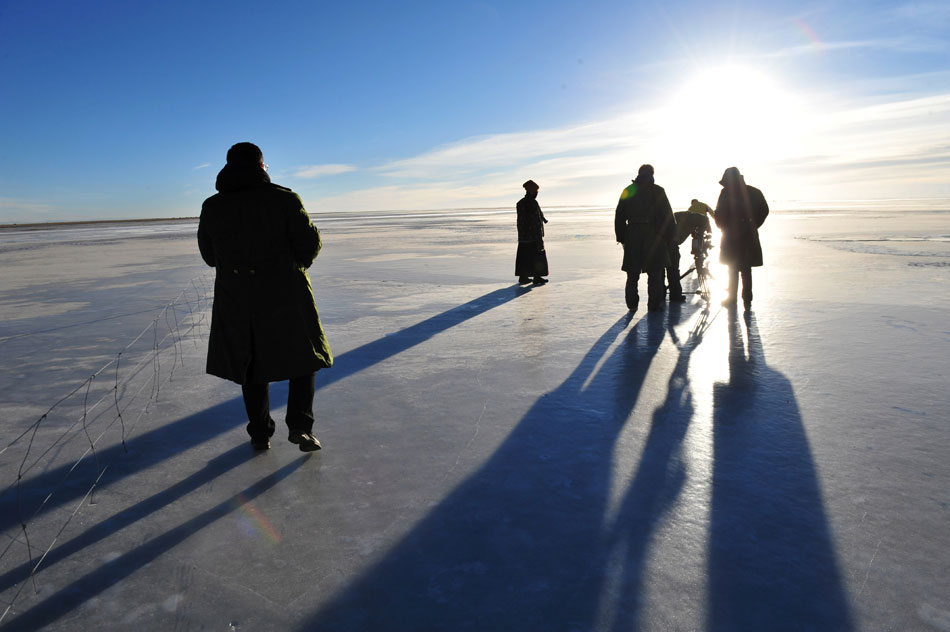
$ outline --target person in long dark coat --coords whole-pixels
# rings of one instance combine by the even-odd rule
[[[516,256],[515,275],[519,277],[519,283],[527,283],[532,282],[537,285],[547,283],[548,279],[542,278],[549,274],[544,242],[544,224],[548,222],[543,213],[536,199],[540,188],[533,180],[529,180],[523,184],[526,194],[517,204],[518,247]]]
[[[745,183],[744,178],[736,167],[726,168],[720,184],[724,187],[719,197],[715,213],[715,222],[721,231],[720,262],[727,265],[729,271],[728,294],[722,305],[733,306],[737,304],[738,284],[740,274],[742,279],[742,296],[745,309],[750,310],[753,297],[751,268],[763,266],[763,255],[758,230],[770,212],[763,193],[758,189]]]
[[[290,380],[286,421],[290,441],[306,452],[322,447],[312,432],[315,371],[332,366],[333,357],[322,328],[307,271],[321,249],[321,238],[297,194],[270,181],[260,148],[251,143],[237,143],[227,153],[227,163],[216,178],[217,193],[203,202],[197,235],[200,254],[207,264],[216,268],[215,288],[206,372],[241,384],[248,419],[247,430],[255,449],[268,449],[276,427],[269,410],[269,382]]]
[[[616,240],[623,245],[624,253],[622,268],[627,274],[625,298],[628,309],[635,312],[639,304],[638,284],[640,273],[645,272],[648,276],[648,310],[653,311],[662,311],[666,292],[664,280],[665,268],[670,266],[670,246],[675,240],[675,223],[671,207],[664,189],[654,183],[654,169],[650,164],[640,166],[637,177],[622,193],[615,212],[615,230]]]

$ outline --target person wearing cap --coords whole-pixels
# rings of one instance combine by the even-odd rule
[[[681,211],[673,214],[675,222],[676,232],[675,242],[670,245],[670,265],[666,270],[669,289],[669,302],[684,302],[686,298],[682,291],[679,268],[680,258],[680,246],[696,231],[702,234],[711,232],[711,226],[708,217],[714,214],[713,210],[707,205],[696,199],[692,199],[691,204],[687,211]]]
[[[314,372],[331,366],[334,360],[321,324],[307,271],[322,247],[320,236],[297,194],[270,181],[260,148],[248,142],[234,144],[227,153],[227,162],[215,180],[218,193],[203,201],[197,236],[200,253],[205,262],[216,269],[214,297],[206,372],[241,384],[252,448],[268,450],[276,425],[270,414],[269,382],[289,380],[286,422],[289,440],[306,453],[322,448],[313,432]]]
[[[525,190],[525,195],[516,205],[517,216],[518,244],[515,267],[515,275],[519,277],[519,283],[525,284],[531,282],[537,285],[547,283],[548,279],[542,278],[549,274],[548,265],[543,239],[544,233],[544,226],[548,221],[545,217],[536,199],[540,186],[532,180],[528,180],[522,185]]]
[[[728,294],[722,305],[731,307],[737,304],[738,284],[740,275],[742,280],[742,297],[746,311],[750,309],[753,298],[751,268],[763,266],[763,255],[758,232],[769,213],[768,205],[762,192],[758,189],[745,183],[744,178],[735,166],[726,169],[720,182],[723,188],[718,199],[715,215],[715,221],[721,232],[720,263],[727,265],[729,271]]]
[[[624,246],[624,255],[621,269],[627,273],[625,292],[626,305],[630,311],[636,311],[639,302],[638,285],[640,274],[644,272],[648,274],[648,311],[662,311],[666,292],[663,272],[670,266],[670,246],[675,238],[675,223],[671,207],[664,189],[654,183],[654,168],[647,163],[639,168],[637,177],[622,193],[615,212],[615,239]]]

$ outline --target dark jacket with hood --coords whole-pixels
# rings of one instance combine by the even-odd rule
[[[624,246],[624,255],[621,269],[628,272],[647,272],[665,268],[670,266],[669,246],[675,241],[675,222],[670,204],[664,189],[654,184],[652,177],[640,176],[622,192],[615,214],[615,239]]]
[[[722,182],[723,188],[718,201],[715,213],[715,221],[721,232],[720,263],[740,268],[763,266],[763,256],[758,229],[764,222],[769,213],[768,205],[763,194],[759,189],[745,184],[744,179],[734,167],[726,170]]]
[[[216,183],[217,194],[204,201],[197,236],[201,256],[207,264],[216,268],[215,289],[207,363],[208,373],[243,384],[278,381],[309,374],[332,365],[333,359],[321,325],[307,271],[322,247],[319,232],[312,223],[298,195],[288,189],[271,183],[267,173],[259,166],[227,164],[218,175]]]

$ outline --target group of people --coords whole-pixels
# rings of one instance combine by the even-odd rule
[[[625,301],[629,310],[636,311],[639,305],[638,283],[641,273],[647,273],[648,311],[662,311],[669,287],[669,302],[685,302],[679,274],[680,246],[691,234],[711,232],[710,215],[721,232],[720,262],[728,266],[728,294],[722,305],[737,306],[739,277],[742,281],[742,297],[745,309],[750,310],[753,296],[751,268],[761,266],[763,262],[758,230],[768,216],[769,208],[761,190],[746,184],[737,167],[726,168],[720,183],[723,187],[715,211],[695,198],[688,209],[674,214],[664,189],[655,183],[653,166],[645,164],[639,168],[637,177],[622,192],[615,213],[615,234],[617,242],[623,245],[624,253],[621,269],[626,272]],[[539,187],[533,180],[524,183],[525,197],[517,203],[518,231],[518,247],[515,272],[521,283],[547,283],[548,265],[543,241],[545,218],[537,201]]]
[[[267,450],[277,427],[269,412],[269,382],[289,380],[287,414],[288,440],[306,453],[322,448],[312,432],[315,371],[333,366],[333,357],[320,322],[307,270],[321,249],[321,238],[297,194],[270,181],[260,148],[248,142],[234,144],[227,153],[227,161],[216,180],[217,193],[203,202],[197,235],[200,254],[208,265],[217,268],[206,371],[241,385],[248,422],[246,428],[254,450]],[[738,278],[742,277],[742,296],[747,309],[752,301],[751,267],[763,265],[757,230],[769,212],[762,192],[747,185],[736,167],[727,169],[720,184],[724,186],[715,211],[696,199],[686,212],[674,214],[663,188],[655,184],[653,166],[642,165],[634,182],[623,191],[616,210],[615,239],[625,247],[622,268],[627,273],[626,300],[628,308],[636,311],[639,299],[637,285],[641,272],[648,275],[648,309],[662,310],[665,296],[664,270],[670,277],[670,301],[685,301],[679,281],[679,245],[696,229],[709,232],[709,214],[722,231],[721,261],[730,267],[728,304],[736,304]],[[544,246],[544,224],[548,223],[537,201],[539,185],[529,179],[523,186],[527,194],[517,205],[519,239],[515,271],[520,283],[544,284],[549,271]]]

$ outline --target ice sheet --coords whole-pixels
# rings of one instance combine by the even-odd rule
[[[206,329],[167,349],[161,376],[176,371],[122,443],[120,424],[113,425],[74,471],[68,469],[89,445],[80,425],[0,498],[2,609],[17,596],[1,625],[8,629],[329,629],[669,630],[674,629],[950,629],[950,425],[947,375],[950,334],[950,212],[773,212],[762,230],[766,266],[755,270],[755,309],[749,316],[691,301],[660,315],[627,314],[609,210],[546,209],[551,283],[543,287],[516,286],[514,212],[386,214],[360,219],[315,216],[326,246],[311,271],[315,294],[338,363],[317,375],[316,432],[326,449],[307,457],[277,436],[272,451],[254,456],[247,444],[239,387],[202,374]],[[0,410],[9,441],[148,326],[162,307],[206,271],[197,254],[192,223],[38,232],[1,241]],[[81,391],[39,427],[27,463],[37,458],[82,412]],[[16,480],[25,455],[22,441],[0,454],[3,489]],[[49,547],[49,554],[31,581],[26,570]],[[24,531],[19,522],[52,494]],[[274,385],[271,402],[280,405],[287,387]],[[127,354],[149,357],[151,342]],[[107,464],[91,497],[83,497]]]

